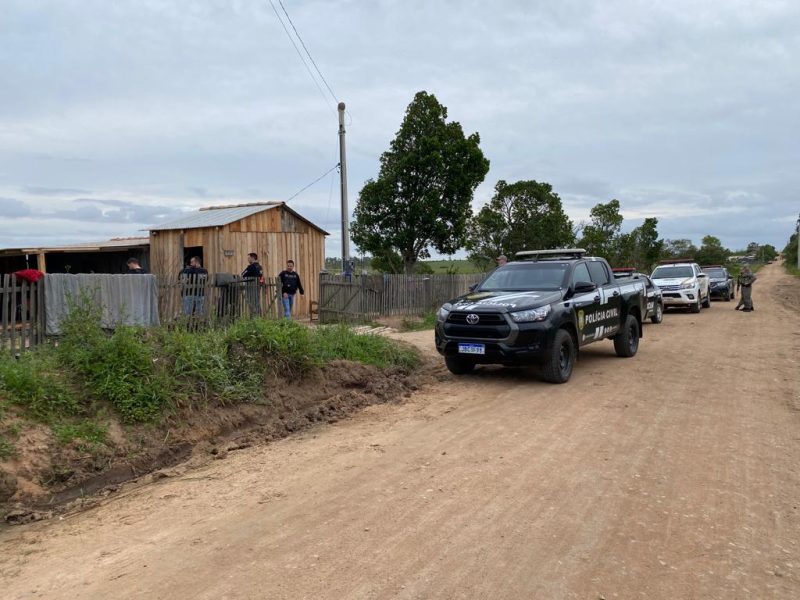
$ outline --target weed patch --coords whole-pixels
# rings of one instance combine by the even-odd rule
[[[55,425],[52,428],[57,440],[64,444],[68,443],[76,439],[83,440],[92,444],[104,444],[107,438],[107,428],[104,426],[92,421],[84,421],[71,424],[63,423]]]

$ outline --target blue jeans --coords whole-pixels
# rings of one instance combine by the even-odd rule
[[[191,316],[194,314],[200,314],[203,312],[204,304],[204,297],[200,296],[184,296],[182,300],[184,315]]]
[[[282,301],[284,310],[284,318],[291,319],[291,314],[294,302],[294,294],[288,294],[288,297],[282,297]]]

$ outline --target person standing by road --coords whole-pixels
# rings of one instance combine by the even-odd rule
[[[202,314],[204,306],[205,286],[207,279],[208,271],[202,267],[202,262],[199,257],[195,256],[190,258],[189,265],[180,271],[180,278],[183,284],[182,294],[183,315],[190,316]]]
[[[286,269],[278,275],[282,286],[282,300],[284,311],[284,317],[291,320],[291,315],[294,303],[295,294],[299,291],[300,295],[304,295],[304,291],[299,274],[295,270],[295,264],[293,260],[289,259],[286,265]]]
[[[752,272],[749,266],[744,265],[737,279],[737,291],[740,295],[738,303],[734,310],[738,310],[743,306],[742,312],[750,312],[754,310],[752,299],[752,285],[758,279]]]
[[[246,298],[252,314],[260,315],[260,287],[263,276],[263,270],[261,266],[258,262],[258,255],[254,252],[248,253],[248,264],[241,274],[241,276],[244,281]]]
[[[507,257],[506,256],[501,254],[501,255],[497,257],[496,262],[498,267],[501,267],[506,265],[508,261]]]

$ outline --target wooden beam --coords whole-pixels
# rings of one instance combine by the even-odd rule
[[[45,274],[47,272],[46,267],[46,255],[43,251],[37,254],[37,269]]]

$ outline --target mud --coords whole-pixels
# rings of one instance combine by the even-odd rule
[[[94,506],[101,497],[117,492],[125,482],[146,482],[171,475],[169,469],[177,465],[192,468],[213,460],[225,459],[230,453],[255,445],[279,439],[322,423],[334,423],[369,405],[399,401],[418,387],[420,376],[397,370],[385,371],[358,363],[336,361],[324,367],[313,370],[300,378],[288,380],[278,377],[264,383],[264,395],[258,404],[210,405],[204,410],[184,410],[171,416],[160,426],[125,427],[113,420],[109,427],[108,443],[92,448],[77,440],[65,446],[56,443],[50,430],[40,425],[30,426],[21,432],[17,441],[18,453],[13,459],[0,464],[0,513],[7,524],[22,524],[51,517],[69,510]]]

